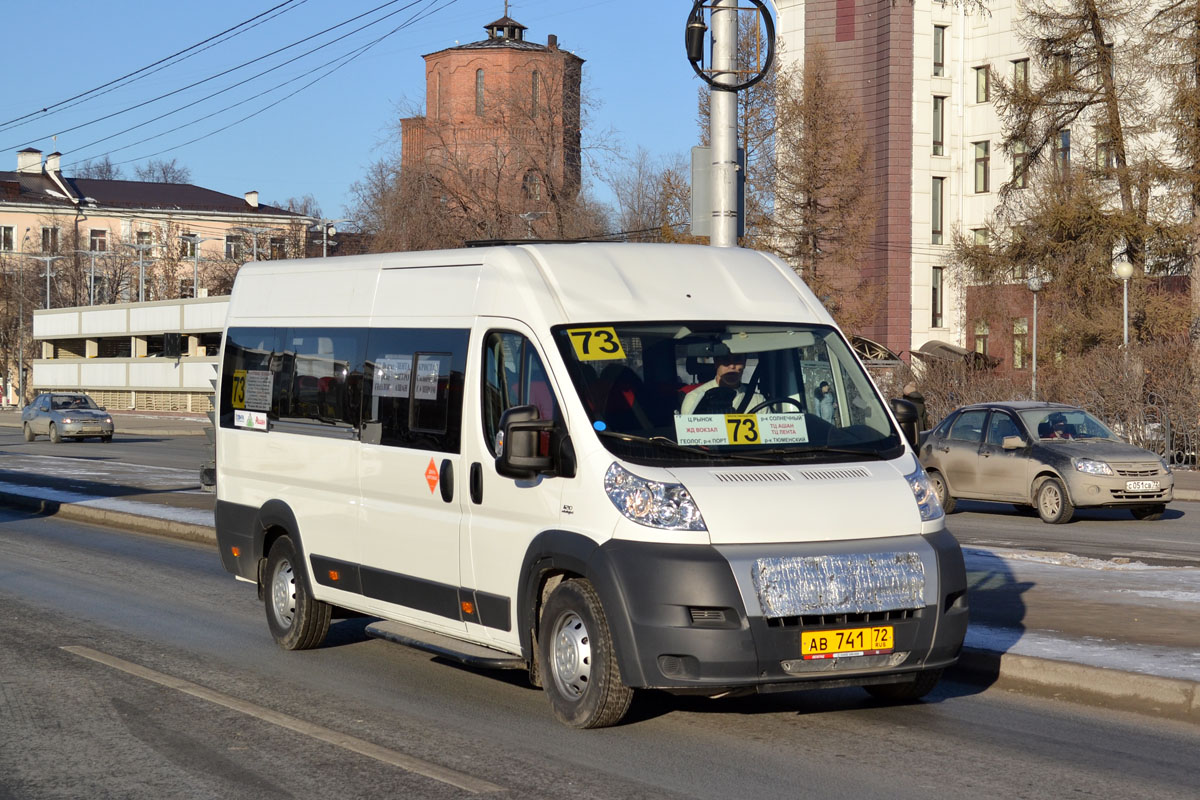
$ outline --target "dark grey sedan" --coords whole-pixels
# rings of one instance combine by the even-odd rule
[[[1122,441],[1090,413],[1072,406],[1033,402],[996,402],[960,407],[945,418],[921,444],[920,460],[946,513],[952,512],[958,498],[1012,503],[1020,509],[1033,508],[1045,523],[1068,522],[1078,507],[1127,507],[1136,519],[1158,520],[1173,497],[1173,475],[1168,465],[1156,454]]]
[[[26,441],[34,441],[37,435],[47,435],[51,441],[57,443],[66,438],[98,437],[105,442],[111,442],[114,429],[112,417],[85,393],[52,392],[40,394],[22,410],[23,433]]]

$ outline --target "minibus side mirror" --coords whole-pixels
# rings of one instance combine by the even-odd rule
[[[540,419],[537,407],[530,405],[512,407],[504,412],[501,416],[497,441],[497,456],[494,464],[499,475],[516,479],[530,479],[544,473],[553,473],[555,460],[551,454],[550,444],[554,425],[553,420]]]
[[[915,405],[909,401],[899,398],[892,398],[890,402],[892,410],[903,434],[914,449],[919,449],[918,436],[919,438],[918,426],[919,416]]]

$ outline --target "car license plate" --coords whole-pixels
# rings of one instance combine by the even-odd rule
[[[1144,481],[1127,481],[1126,490],[1132,492],[1137,492],[1158,491],[1160,487],[1159,481]]]
[[[890,653],[894,650],[893,626],[878,626],[850,629],[803,632],[801,636],[802,655],[805,660],[821,659]]]

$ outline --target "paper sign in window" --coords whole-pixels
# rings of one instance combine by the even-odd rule
[[[376,360],[373,393],[375,397],[386,397],[409,398],[410,388],[412,356],[387,355]]]

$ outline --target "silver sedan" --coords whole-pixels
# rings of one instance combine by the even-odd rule
[[[23,433],[26,441],[33,441],[37,435],[47,435],[52,442],[59,443],[65,438],[97,437],[106,442],[111,442],[114,429],[112,417],[89,396],[83,393],[48,393],[40,394],[22,410]]]

